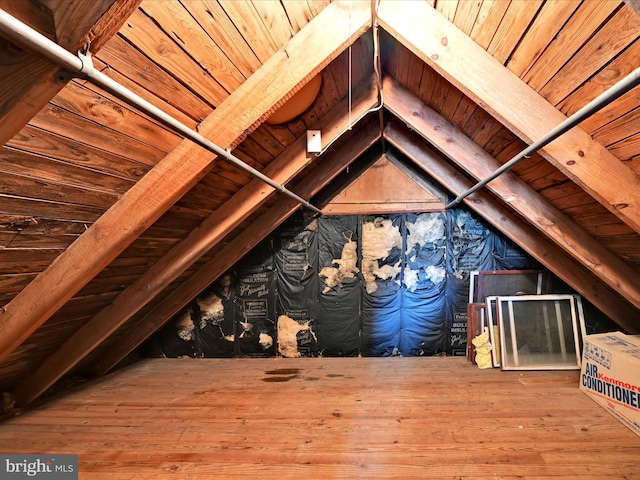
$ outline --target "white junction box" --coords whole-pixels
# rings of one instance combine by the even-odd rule
[[[307,152],[311,154],[318,154],[322,153],[321,130],[307,130]]]
[[[619,332],[589,335],[585,339],[580,380],[580,389],[633,431],[640,436],[640,337],[626,335]]]

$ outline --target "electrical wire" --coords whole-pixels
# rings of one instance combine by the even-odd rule
[[[378,90],[378,94],[379,104],[360,115],[354,123],[352,116],[352,96],[351,47],[352,43],[351,28],[351,2],[350,0],[349,21],[349,49],[348,53],[349,57],[348,64],[349,89],[348,94],[349,125],[323,148],[314,156],[320,156],[326,152],[330,147],[348,131],[352,130],[353,126],[369,114],[374,113],[381,110],[384,105],[382,85],[382,78],[380,66],[380,48],[379,43],[378,18],[377,14],[380,0],[372,0],[374,4],[372,15],[373,41],[374,74]]]

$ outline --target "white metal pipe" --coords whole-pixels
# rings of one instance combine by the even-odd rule
[[[522,161],[554,140],[602,108],[640,84],[640,67],[639,67],[583,107],[553,129],[536,142],[532,144],[484,179],[480,181],[461,194],[448,204],[445,208],[450,208],[460,203],[467,197]]]
[[[221,157],[282,193],[290,197],[316,213],[321,214],[321,210],[249,165],[166,113],[141,97],[94,68],[89,53],[76,56],[6,12],[0,8],[0,34],[13,41],[18,45],[28,50],[41,54],[58,65],[89,80],[103,89],[154,118],[189,139],[213,153]]]

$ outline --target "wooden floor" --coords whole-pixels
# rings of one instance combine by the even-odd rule
[[[479,370],[460,357],[395,358],[219,359],[155,359],[142,362],[0,424],[0,453],[79,453],[79,479],[95,480],[106,479],[190,480],[242,478],[263,479],[471,479],[536,478],[625,479],[640,478],[640,438],[578,390],[578,372],[507,372]]]

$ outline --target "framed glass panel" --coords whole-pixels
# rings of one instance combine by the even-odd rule
[[[486,310],[487,324],[489,328],[489,334],[491,345],[492,361],[493,367],[500,367],[501,365],[500,359],[501,355],[500,348],[499,326],[496,308],[496,302],[498,297],[494,296],[486,297]]]
[[[500,331],[501,353],[501,369],[506,370],[567,369],[579,369],[581,361],[580,344],[581,339],[579,323],[583,325],[583,319],[578,320],[579,309],[577,295],[523,295],[521,296],[499,296],[496,300],[496,309]]]
[[[479,271],[471,271],[470,274],[470,279],[469,300],[468,304],[478,303],[478,287]]]
[[[474,293],[477,302],[483,302],[489,296],[528,295],[548,293],[550,288],[550,273],[543,270],[505,270],[503,271],[482,271],[478,272],[477,283],[477,289]]]

